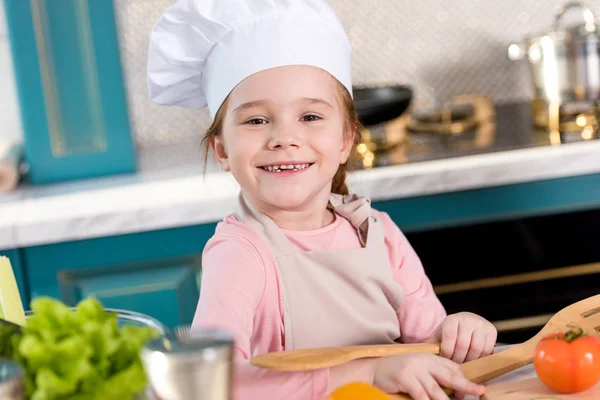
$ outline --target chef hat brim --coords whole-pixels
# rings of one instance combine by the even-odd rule
[[[247,77],[264,70],[287,65],[304,65],[318,67],[328,72],[345,86],[352,96],[351,65],[351,48],[341,24],[333,12],[322,1],[280,0],[288,7],[274,7],[258,10],[241,10],[237,13],[227,9],[223,11],[209,7],[205,4],[224,0],[181,0],[163,14],[151,32],[148,59],[148,87],[150,98],[158,104],[197,108],[207,106],[212,118],[232,90]],[[225,0],[240,3],[274,3],[267,0]],[[219,20],[216,16],[229,16]]]

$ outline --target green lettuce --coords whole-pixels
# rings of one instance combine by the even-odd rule
[[[141,362],[139,354],[141,347],[149,340],[159,335],[153,328],[138,326],[119,326],[116,315],[105,310],[98,300],[91,298],[85,299],[78,303],[74,311],[60,301],[49,297],[38,297],[31,302],[32,315],[23,329],[21,335],[10,335],[10,345],[6,349],[0,348],[0,355],[6,353],[23,366],[25,371],[25,388],[27,397],[33,400],[94,400],[99,399],[129,400],[146,388],[147,380]],[[0,344],[9,335],[0,329]]]

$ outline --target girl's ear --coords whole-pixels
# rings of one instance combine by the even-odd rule
[[[210,146],[215,157],[217,161],[221,167],[225,172],[230,172],[230,167],[226,150],[224,142],[219,134],[219,136],[212,137],[210,141]]]
[[[342,145],[341,152],[341,160],[340,164],[346,163],[352,150],[357,134],[358,134],[356,126],[352,126],[347,132],[345,132]]]

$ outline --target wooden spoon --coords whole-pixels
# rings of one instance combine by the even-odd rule
[[[257,356],[251,359],[251,364],[262,368],[283,371],[300,371],[317,369],[330,367],[346,363],[352,360],[366,358],[381,357],[414,353],[423,352],[439,354],[440,348],[438,344],[405,344],[371,345],[336,347],[319,348],[292,350],[277,352],[273,352]]]
[[[538,333],[530,339],[509,349],[462,364],[461,368],[466,378],[476,383],[482,383],[529,364],[533,363],[535,349],[539,341],[546,335],[567,330],[569,325],[575,325],[581,327],[586,333],[600,337],[600,294],[583,300],[566,307],[554,315]],[[394,399],[410,400],[410,396],[403,394],[390,396]],[[446,393],[452,393],[451,389],[445,389]]]

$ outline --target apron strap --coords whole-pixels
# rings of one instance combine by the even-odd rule
[[[330,202],[334,209],[334,211],[348,220],[358,232],[359,238],[362,245],[366,247],[369,242],[368,238],[372,233],[370,227],[374,226],[371,224],[372,214],[371,202],[369,198],[365,197],[360,197],[355,194],[347,195],[332,194],[330,197]]]
[[[273,220],[253,207],[251,203],[245,199],[240,190],[238,197],[238,207],[236,212],[234,213],[238,219],[248,225],[258,233],[270,246],[275,258],[296,251],[280,228],[275,224]],[[349,221],[357,231],[362,246],[365,247],[370,243],[377,242],[377,239],[370,240],[375,234],[376,226],[371,222],[376,222],[372,215],[371,202],[369,198],[363,197],[358,197],[356,194],[343,196],[338,194],[332,194],[330,197],[330,202],[335,212]]]
[[[252,204],[245,199],[241,191],[238,196],[238,206],[235,214],[238,219],[248,225],[254,230],[269,244],[275,258],[296,251],[283,232],[274,222],[271,218],[254,208]]]

